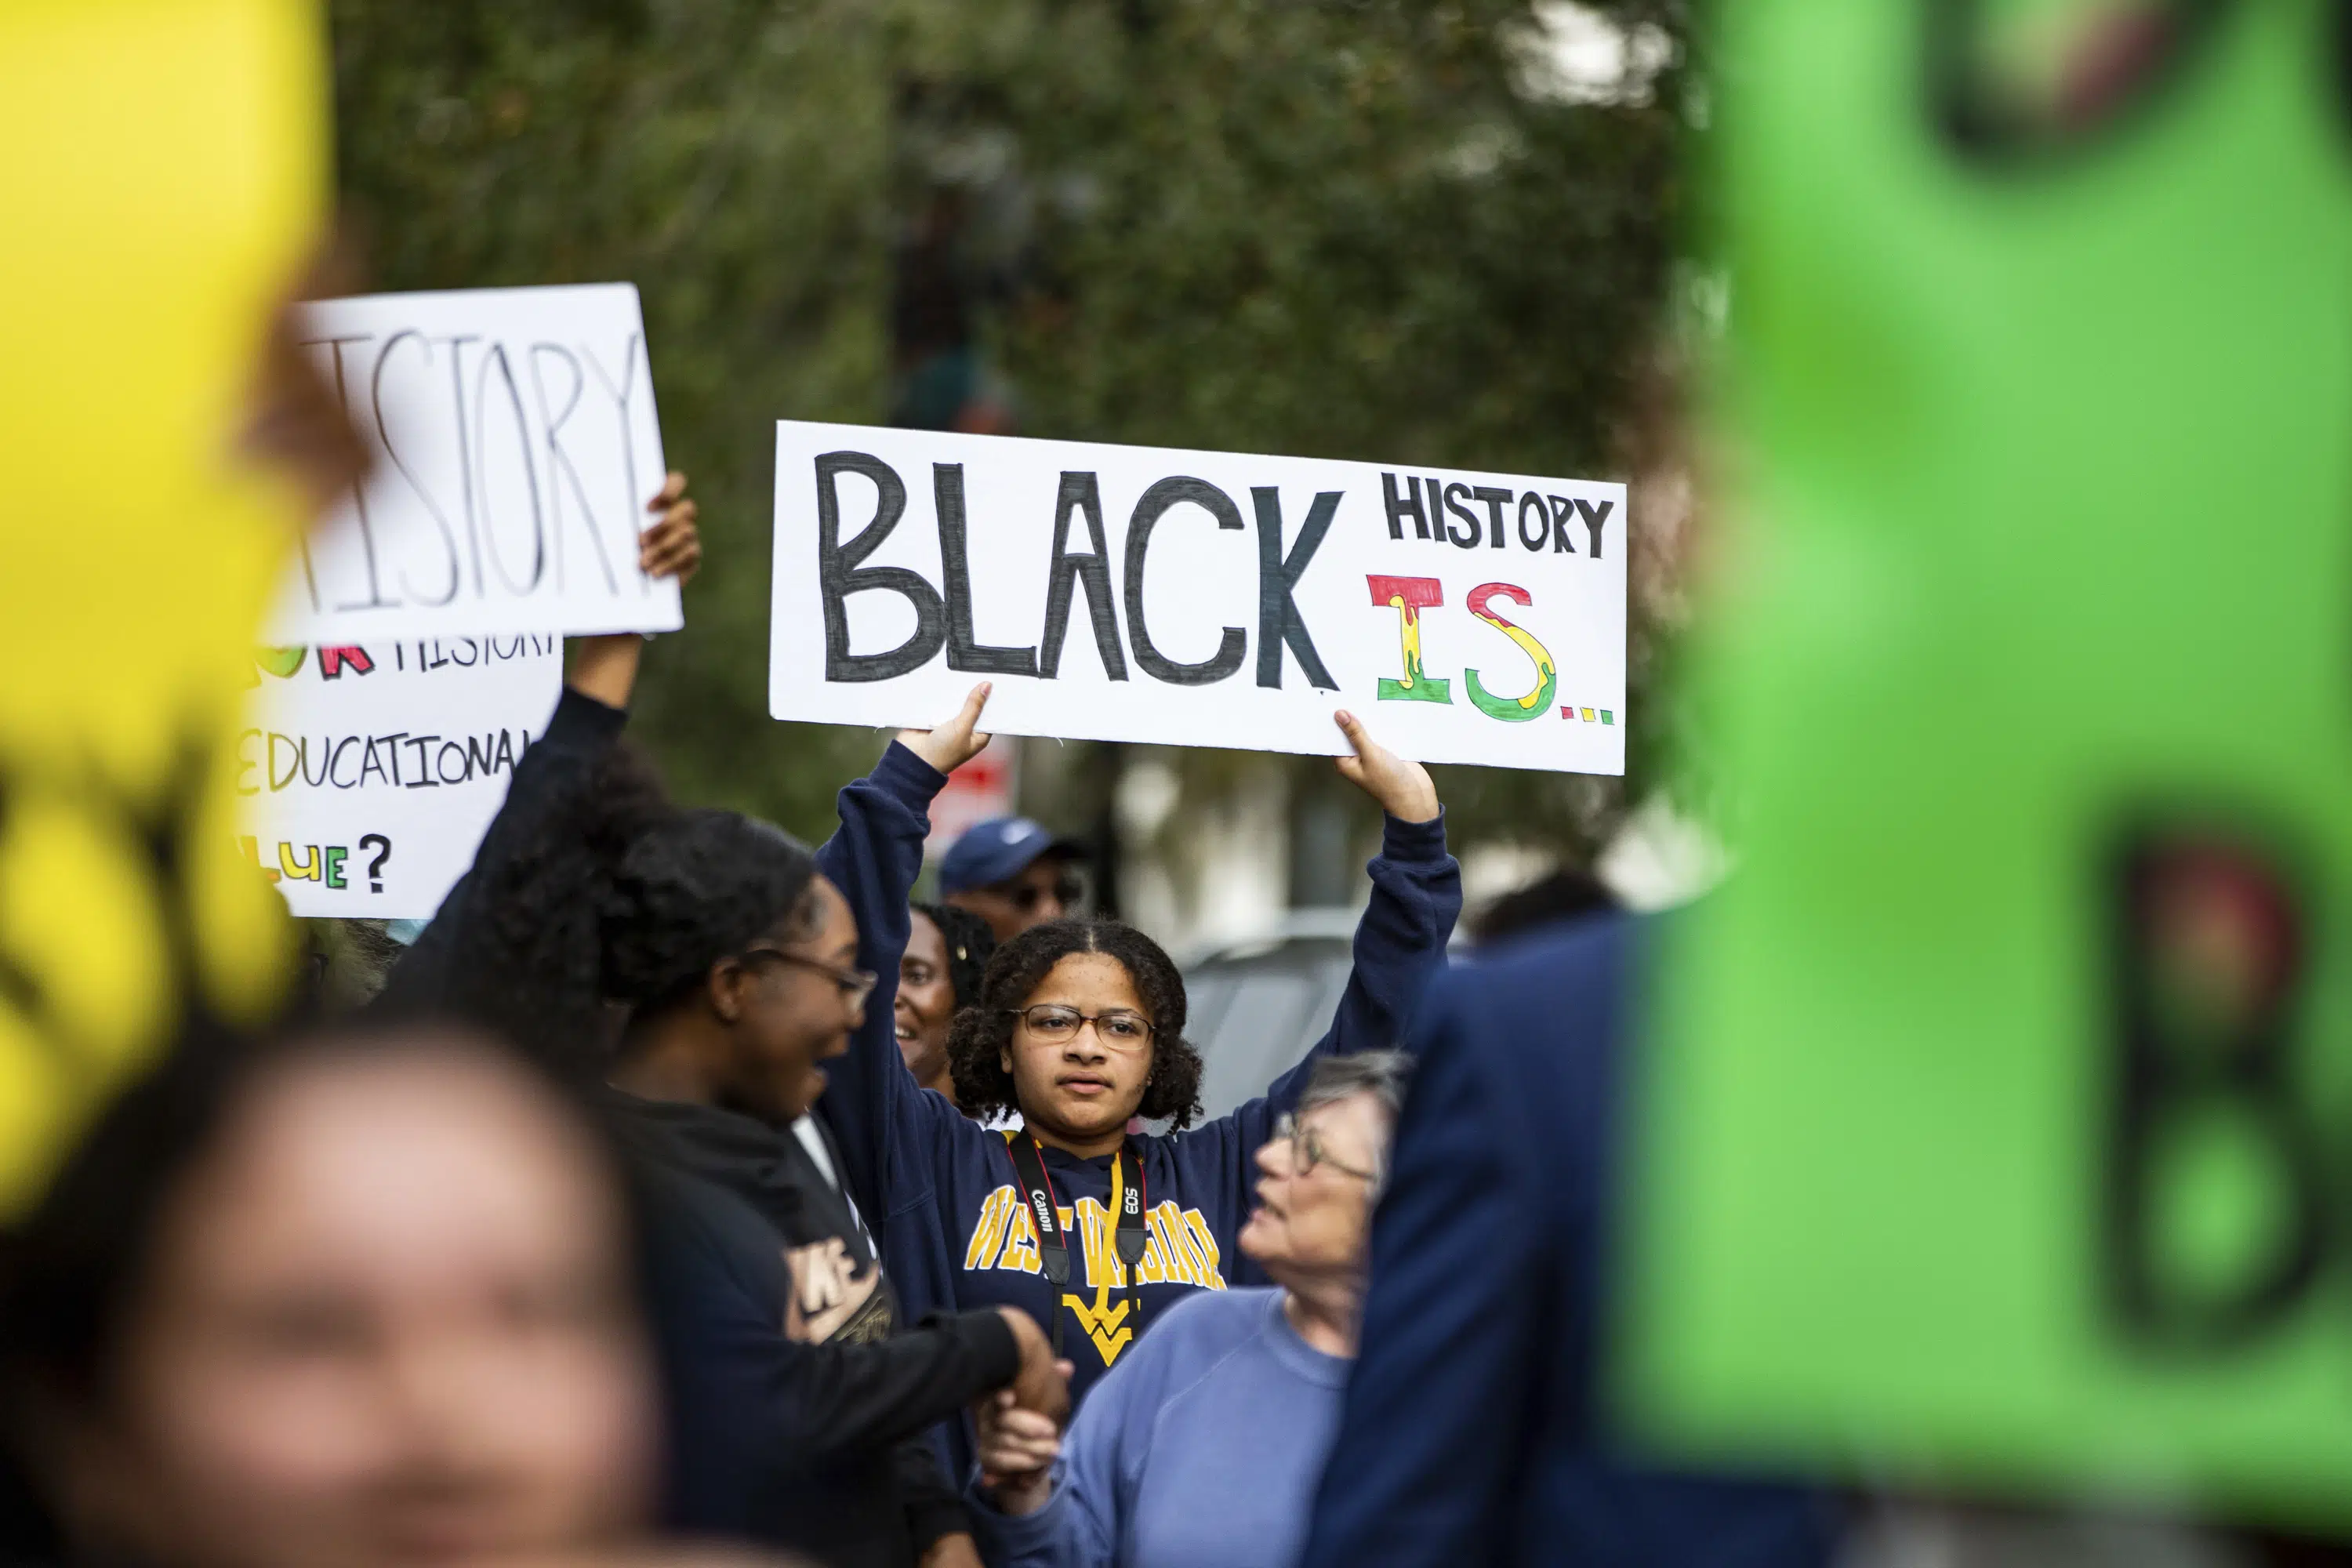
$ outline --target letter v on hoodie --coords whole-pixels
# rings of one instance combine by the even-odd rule
[[[1112,1158],[1082,1160],[1050,1148],[1043,1155],[1072,1248],[1070,1278],[1060,1297],[1045,1276],[1004,1133],[980,1127],[939,1094],[919,1088],[904,1067],[892,1029],[891,990],[908,927],[907,898],[920,865],[928,806],[945,777],[895,742],[870,774],[840,792],[840,831],[817,853],[820,868],[847,897],[859,921],[862,965],[884,976],[846,1055],[828,1064],[831,1086],[817,1104],[845,1156],[854,1194],[879,1236],[886,1270],[909,1310],[1014,1304],[1050,1328],[1061,1317],[1063,1352],[1074,1363],[1073,1398],[1082,1396],[1155,1318],[1189,1291],[1264,1281],[1236,1253],[1234,1241],[1254,1202],[1255,1153],[1297,1097],[1319,1056],[1401,1045],[1420,992],[1439,966],[1461,905],[1459,867],[1445,848],[1443,818],[1423,824],[1386,821],[1381,853],[1369,864],[1373,893],[1355,935],[1355,965],[1330,1030],[1302,1062],[1236,1112],[1181,1133],[1137,1138],[1150,1237],[1134,1293],[1114,1249],[1109,1198]],[[971,1458],[958,1444],[956,1474]]]

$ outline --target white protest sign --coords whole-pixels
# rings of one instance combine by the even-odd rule
[[[1615,774],[1624,770],[1627,500],[1623,485],[1360,463],[785,422],[779,425],[770,708],[775,718],[870,725],[928,725],[946,717],[978,679],[994,680],[986,727],[999,732],[1335,754],[1347,748],[1329,714],[1346,705],[1394,750],[1417,759]]]
[[[374,457],[374,474],[307,539],[283,585],[266,637],[283,645],[359,645],[389,637],[670,630],[683,625],[677,584],[639,572],[637,540],[666,473],[638,297],[632,284],[394,294],[314,302],[302,306],[305,346]]]
[[[257,654],[257,682],[236,750],[242,847],[283,893],[295,916],[429,918],[469,863],[505,795],[515,766],[553,712],[562,682],[562,638],[529,634],[502,637],[374,641],[364,646],[269,648]]]

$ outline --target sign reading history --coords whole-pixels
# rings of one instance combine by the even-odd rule
[[[1627,493],[1621,484],[1311,459],[789,423],[779,424],[770,710],[779,719],[876,725],[927,725],[951,712],[975,680],[994,681],[987,723],[998,732],[1336,754],[1346,747],[1329,715],[1342,705],[1357,711],[1386,744],[1414,759],[1615,774],[1624,770]]]
[[[285,645],[355,645],[393,637],[674,630],[683,625],[677,584],[640,572],[636,542],[666,472],[637,292],[632,284],[613,284],[385,295],[313,302],[305,309],[305,345],[374,458],[373,476],[307,538],[281,588],[268,636]]]

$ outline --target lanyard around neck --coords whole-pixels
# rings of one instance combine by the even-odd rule
[[[1070,1279],[1068,1242],[1058,1218],[1057,1195],[1043,1159],[1043,1145],[1027,1131],[1007,1131],[1007,1150],[1021,1184],[1037,1234],[1041,1264],[1048,1279],[1059,1291]],[[1135,1327],[1139,1332],[1142,1310],[1139,1268],[1148,1246],[1144,1177],[1133,1139],[1124,1142],[1113,1164],[1110,1200],[1115,1220],[1115,1248],[1127,1274]],[[1064,1315],[1058,1295],[1053,1310],[1052,1338],[1055,1355],[1061,1352]]]

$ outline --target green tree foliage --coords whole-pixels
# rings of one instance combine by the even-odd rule
[[[894,250],[948,202],[959,215],[956,263],[977,301],[982,355],[1001,373],[1024,434],[1563,474],[1622,475],[1623,416],[1662,332],[1682,219],[1685,70],[1671,65],[1638,101],[1590,104],[1528,89],[1536,12],[1518,0],[333,0],[341,184],[384,289],[633,278],[644,291],[667,445],[703,500],[710,568],[690,596],[693,634],[659,645],[649,661],[644,727],[679,788],[821,831],[831,788],[875,750],[874,738],[764,720],[772,419],[883,420],[895,399],[891,300]],[[1618,795],[1583,781],[1457,769],[1445,783],[1461,830],[1584,847]],[[1687,28],[1677,0],[1604,7],[1680,42]],[[1095,810],[1108,769],[1077,766],[1069,812]],[[1188,776],[1212,784],[1223,763],[1188,757]]]

